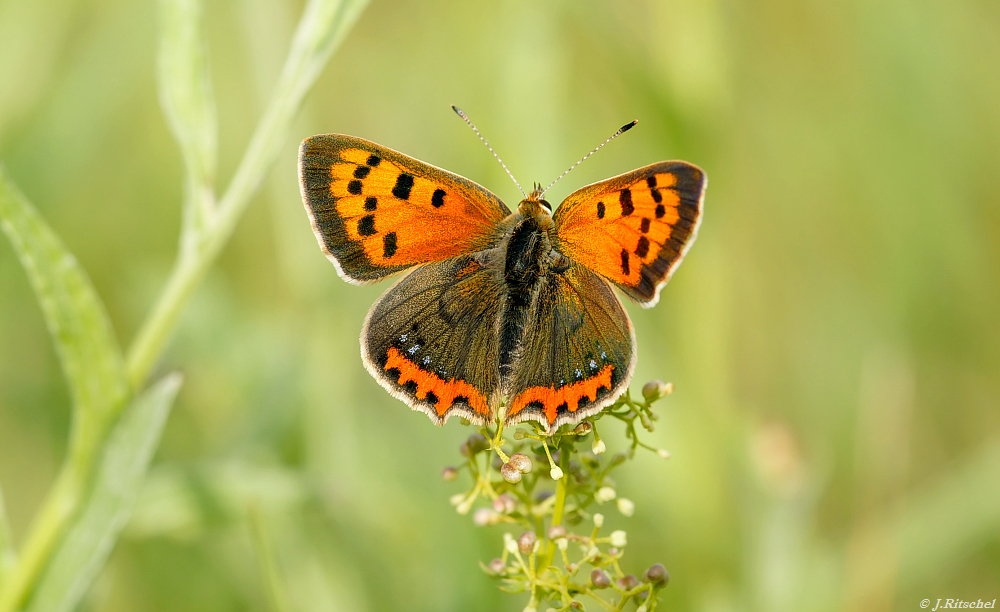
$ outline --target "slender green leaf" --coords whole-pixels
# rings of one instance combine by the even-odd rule
[[[171,374],[160,380],[130,404],[108,436],[99,465],[80,512],[56,550],[32,597],[29,610],[41,612],[68,611],[75,608],[103,566],[130,514],[140,491],[150,461],[159,442],[164,425],[181,383],[180,374]]]
[[[44,220],[13,184],[0,166],[0,226],[9,237],[34,289],[61,361],[74,404],[73,453],[88,453],[124,404],[129,394],[129,385],[123,359],[104,306],[83,269]]]
[[[201,29],[202,7],[200,0],[160,0],[160,40],[158,77],[160,102],[171,129],[179,143],[186,168],[185,239],[196,239],[210,221],[214,206],[213,188],[217,156],[217,121],[208,63],[208,55]]]

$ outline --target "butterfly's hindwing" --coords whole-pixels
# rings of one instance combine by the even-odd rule
[[[443,424],[450,416],[459,415],[481,425],[493,420],[499,398],[499,382],[497,333],[502,286],[495,267],[489,265],[488,254],[479,253],[474,255],[465,255],[419,267],[404,277],[375,303],[368,316],[361,335],[363,360],[371,373],[388,391],[417,410],[423,411],[438,424]]]
[[[506,385],[509,397],[504,424],[510,425],[527,420],[535,420],[552,432],[562,424],[573,423],[598,412],[616,399],[628,384],[635,363],[634,336],[631,324],[621,302],[606,281],[579,264],[572,263],[565,269],[547,271],[541,281],[513,363],[511,381]]]
[[[374,281],[412,266],[479,250],[487,246],[494,236],[496,224],[511,212],[496,196],[472,181],[365,140],[343,135],[316,135],[303,141],[300,150],[300,183],[304,202],[320,245],[345,279],[354,282]]]
[[[654,306],[662,289],[694,241],[701,218],[706,179],[702,170],[685,162],[673,161],[654,164],[583,188],[567,197],[554,214],[560,251],[616,284],[645,307]]]

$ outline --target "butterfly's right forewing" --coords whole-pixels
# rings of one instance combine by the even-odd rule
[[[565,198],[553,217],[557,227],[559,251],[614,283],[644,307],[655,306],[661,289],[669,280],[695,239],[702,214],[707,177],[701,169],[682,161],[659,162],[585,187]]]

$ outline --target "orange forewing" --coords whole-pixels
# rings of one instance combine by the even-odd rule
[[[660,288],[667,282],[694,240],[700,220],[706,182],[705,174],[698,168],[685,162],[673,161],[658,163],[585,187],[570,195],[554,214],[560,250],[574,260],[615,283],[645,307],[653,306],[658,299]]]
[[[342,276],[353,281],[372,281],[412,266],[483,249],[495,238],[496,224],[511,212],[496,196],[472,181],[365,140],[348,136],[332,134],[315,136],[304,140],[300,150],[300,181],[304,200],[320,245],[337,266]]]

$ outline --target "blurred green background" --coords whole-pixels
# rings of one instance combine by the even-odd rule
[[[181,370],[186,379],[136,513],[84,607],[91,610],[267,610],[247,513],[255,510],[272,535],[296,610],[519,610],[527,597],[500,593],[477,566],[500,552],[502,528],[477,528],[446,502],[465,485],[440,481],[440,468],[459,461],[458,444],[471,432],[454,422],[441,430],[387,395],[361,367],[357,337],[367,309],[387,285],[356,287],[342,282],[317,248],[297,193],[296,148],[300,138],[327,131],[361,136],[469,177],[515,205],[519,194],[483,146],[447,106],[453,102],[467,111],[522,183],[548,182],[627,120],[641,121],[549,192],[554,203],[581,185],[663,159],[686,159],[706,169],[710,182],[701,237],[654,310],[629,307],[640,340],[635,385],[656,377],[674,382],[677,392],[658,406],[663,417],[649,441],[674,453],[669,463],[643,454],[618,475],[620,493],[638,504],[633,519],[608,512],[610,526],[629,530],[631,571],[662,561],[673,576],[663,599],[666,610],[915,610],[922,598],[1000,598],[1000,9],[993,1],[672,0],[667,2],[374,0],[311,93],[293,135],[231,243],[190,305],[160,371]],[[0,160],[87,269],[109,308],[119,339],[127,345],[155,299],[173,261],[180,218],[182,162],[158,105],[155,78],[157,27],[156,3],[119,0],[0,0]],[[8,242],[0,239],[0,476],[16,538],[22,538],[64,455],[70,401],[37,304]],[[206,28],[220,122],[220,191],[234,171],[280,69],[302,2],[206,2]]]

